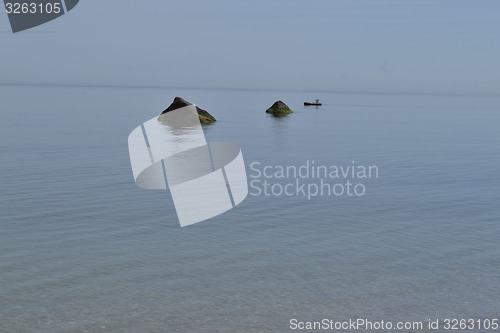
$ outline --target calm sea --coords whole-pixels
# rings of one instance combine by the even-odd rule
[[[0,332],[289,332],[289,319],[311,321],[326,318],[338,321],[360,318],[390,321],[425,321],[431,318],[500,318],[500,98],[210,90],[29,87],[0,86]],[[212,113],[220,121],[204,128],[208,140],[238,142],[251,176],[250,164],[299,166],[312,161],[318,165],[377,165],[380,177],[366,180],[366,194],[357,197],[249,196],[243,203],[227,213],[189,227],[180,228],[169,191],[146,191],[135,186],[129,163],[127,137],[132,130],[167,107],[175,96],[182,96]],[[280,98],[296,112],[286,118],[272,118],[264,110]],[[303,100],[322,99],[322,108],[303,108]]]

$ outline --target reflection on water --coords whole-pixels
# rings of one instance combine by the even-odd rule
[[[268,117],[272,124],[272,138],[270,142],[268,143],[273,144],[281,144],[288,140],[288,136],[286,134],[288,133],[289,123],[288,125],[289,119],[288,115],[283,116],[279,116],[277,117],[273,115],[272,115]]]

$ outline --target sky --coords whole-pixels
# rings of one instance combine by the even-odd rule
[[[37,28],[15,34],[11,32],[6,13],[0,13],[0,84],[30,84],[182,87],[361,92],[454,94],[500,96],[500,0],[284,0],[194,0],[176,1],[154,0],[81,0],[78,6],[62,17]]]

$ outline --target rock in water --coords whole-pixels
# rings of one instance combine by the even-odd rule
[[[169,112],[189,105],[193,105],[193,104],[180,97],[175,97],[171,105],[160,114],[161,117],[161,115]],[[208,124],[216,121],[216,119],[208,112],[196,106],[196,108],[201,124]]]
[[[266,113],[269,113],[275,116],[283,116],[294,112],[282,101],[280,100],[278,101],[276,101],[271,107],[266,110]]]

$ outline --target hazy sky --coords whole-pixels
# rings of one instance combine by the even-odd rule
[[[11,34],[6,13],[0,13],[0,83],[97,84],[102,85],[207,87],[222,87],[271,89],[472,94],[500,95],[500,1],[496,0],[344,0],[246,0],[191,0],[177,1],[155,0],[82,0],[75,9],[57,20],[26,32]]]

